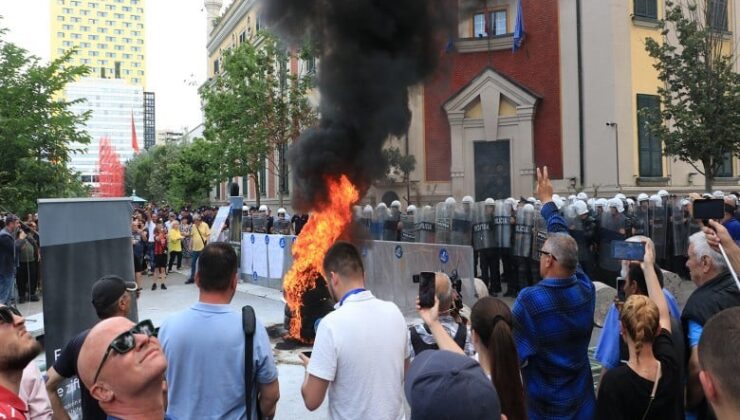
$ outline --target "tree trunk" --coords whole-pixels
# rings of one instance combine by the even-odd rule
[[[713,191],[711,190],[715,175],[715,171],[711,162],[702,161],[704,167],[705,181],[705,187],[704,185],[705,192],[710,193]]]
[[[256,173],[250,175],[254,181],[255,185],[255,187],[256,207],[260,208],[258,207],[262,204],[261,203],[260,180]]]

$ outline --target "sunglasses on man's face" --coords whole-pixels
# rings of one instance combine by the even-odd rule
[[[103,358],[96,372],[93,382],[93,385],[97,380],[104,364],[112,351],[122,355],[132,350],[136,345],[136,341],[135,334],[144,334],[148,337],[156,336],[154,326],[151,320],[145,320],[140,322],[127,331],[121,334],[114,339],[107,348]]]
[[[22,318],[22,315],[18,309],[13,307],[7,306],[0,306],[0,319],[3,323],[10,324],[14,324],[14,315]]]

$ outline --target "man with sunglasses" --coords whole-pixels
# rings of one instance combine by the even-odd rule
[[[541,215],[546,220],[549,237],[542,246],[540,253],[540,270],[542,281],[521,291],[512,309],[515,320],[514,334],[526,389],[529,419],[552,418],[590,419],[594,417],[596,405],[593,383],[588,356],[588,347],[592,331],[595,306],[595,289],[591,280],[578,264],[578,250],[576,241],[568,234],[567,225],[553,202],[553,188],[545,166],[543,173],[537,168],[537,194],[543,204]]]
[[[26,403],[18,396],[23,370],[42,350],[41,344],[26,331],[24,319],[16,308],[2,305],[0,309],[0,419],[25,420],[28,409]]]
[[[228,243],[213,243],[205,246],[199,258],[195,281],[199,291],[199,301],[189,308],[166,319],[161,326],[159,335],[169,364],[167,372],[168,398],[168,413],[176,418],[209,419],[243,419],[247,417],[247,409],[251,411],[251,419],[257,419],[257,406],[261,411],[264,419],[273,417],[279,396],[278,374],[267,332],[262,323],[257,318],[253,342],[254,377],[248,387],[245,380],[245,340],[241,312],[234,311],[230,304],[236,291],[237,281],[237,257],[233,248]],[[246,407],[247,392],[251,393],[251,407]]]
[[[113,317],[100,322],[91,330],[81,349],[77,366],[82,381],[107,415],[108,420],[134,418],[144,420],[170,419],[165,413],[163,396],[164,378],[167,362],[158,340],[154,335],[154,327],[150,319],[135,324],[127,318]]]
[[[108,275],[97,280],[92,286],[92,303],[98,317],[102,320],[114,317],[129,317],[132,305],[132,292],[137,290],[136,283],[124,281],[121,277],[114,275]],[[78,376],[77,364],[81,348],[91,330],[86,329],[70,340],[65,346],[55,361],[54,366],[48,369],[46,386],[56,419],[65,419],[69,418],[58,395],[57,390],[64,379]],[[88,388],[81,384],[80,389],[82,415],[84,420],[106,420],[106,415],[101,409],[97,401],[91,397]]]

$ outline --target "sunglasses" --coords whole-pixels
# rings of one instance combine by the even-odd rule
[[[104,364],[113,350],[120,355],[126,354],[134,348],[136,344],[135,334],[144,334],[148,337],[156,336],[154,326],[151,320],[145,320],[140,322],[127,331],[119,335],[110,343],[98,368],[94,377],[93,384],[96,382]]]
[[[7,306],[2,306],[0,309],[0,318],[4,323],[9,324],[14,324],[14,316],[22,317],[22,315],[18,309],[13,307]]]
[[[557,261],[557,259],[552,253],[545,251],[539,250],[540,256],[545,255],[549,256],[555,261]]]

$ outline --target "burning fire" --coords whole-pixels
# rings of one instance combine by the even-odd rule
[[[285,275],[283,284],[285,297],[292,314],[289,333],[289,337],[299,340],[304,341],[301,335],[303,295],[315,286],[317,278],[322,275],[322,266],[325,253],[342,234],[352,219],[351,208],[359,199],[359,194],[355,186],[343,175],[338,179],[327,179],[330,193],[330,202],[324,203],[317,211],[312,213],[308,222],[304,227],[293,246],[292,251],[294,262],[289,272]]]

